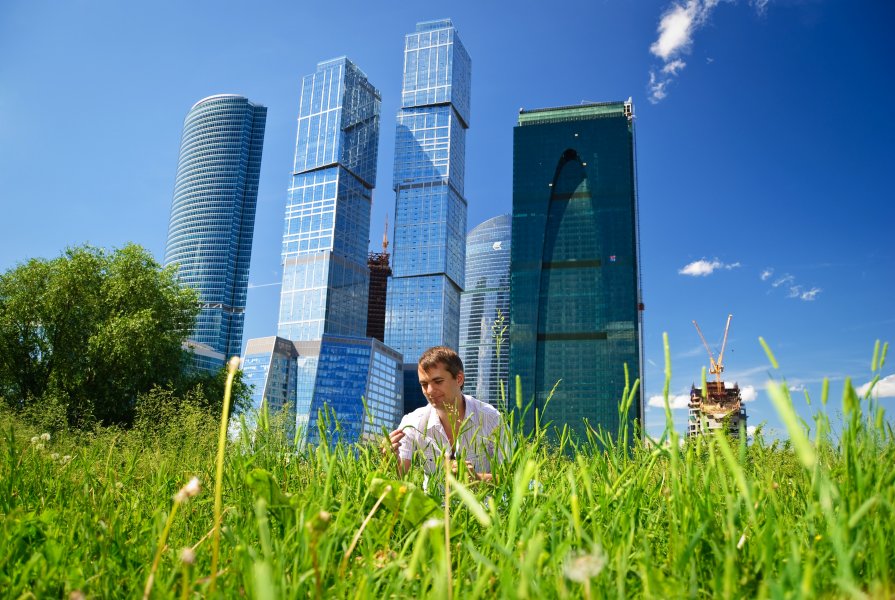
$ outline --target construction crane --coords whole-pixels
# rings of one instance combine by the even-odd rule
[[[724,332],[722,344],[717,361],[716,361],[712,352],[696,321],[692,321],[708,353],[710,360],[710,368],[709,372],[716,375],[716,378],[719,383],[721,382],[721,374],[724,370],[723,363],[723,357],[726,345],[732,314],[729,314]]]

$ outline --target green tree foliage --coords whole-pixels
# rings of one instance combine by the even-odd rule
[[[197,292],[178,283],[174,267],[163,269],[145,249],[132,243],[112,252],[89,246],[71,248],[53,260],[33,259],[0,275],[0,394],[12,408],[33,414],[52,409],[64,413],[63,421],[78,428],[96,423],[132,425],[138,397],[160,385],[184,396],[198,386],[198,392],[191,395],[195,404],[212,409],[219,390],[223,389],[221,376],[192,373],[182,343],[194,323],[199,310]],[[237,395],[244,404],[247,393],[243,385]]]

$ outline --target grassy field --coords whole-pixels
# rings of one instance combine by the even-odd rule
[[[790,442],[766,442],[759,433],[750,445],[723,437],[704,437],[681,445],[671,429],[657,443],[628,445],[603,437],[572,447],[548,443],[542,431],[526,437],[516,430],[512,455],[496,472],[495,485],[441,479],[422,493],[419,468],[404,481],[395,481],[394,466],[373,446],[291,449],[276,419],[263,422],[253,440],[245,436],[227,445],[222,472],[220,555],[216,576],[212,581],[218,425],[200,414],[170,426],[157,435],[111,429],[44,435],[8,413],[0,414],[0,596],[14,598],[142,597],[152,572],[150,597],[352,598],[631,597],[672,598],[894,597],[895,582],[895,435],[881,408],[871,399],[858,397],[848,381],[841,392],[843,427],[832,433],[827,411],[840,410],[839,400],[829,403],[827,385],[812,423],[800,421],[783,380],[768,390],[789,431]],[[195,476],[201,484],[197,492],[187,484]],[[879,373],[882,361],[876,354],[872,368]]]

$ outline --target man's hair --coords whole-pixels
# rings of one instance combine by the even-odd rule
[[[440,364],[456,379],[463,370],[463,364],[461,359],[457,353],[451,348],[444,346],[435,346],[425,351],[420,358],[418,362],[419,367],[426,371]]]

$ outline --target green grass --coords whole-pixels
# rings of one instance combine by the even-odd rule
[[[784,380],[769,391],[789,430],[790,442],[766,442],[759,433],[751,445],[721,437],[699,438],[681,446],[670,429],[656,445],[636,443],[629,449],[604,436],[561,451],[540,433],[526,437],[516,432],[512,456],[497,469],[495,485],[476,485],[453,480],[420,492],[422,474],[416,468],[406,481],[395,481],[394,466],[373,446],[290,449],[275,417],[265,421],[257,436],[228,443],[222,476],[223,510],[216,592],[211,591],[216,422],[199,416],[171,426],[158,439],[133,431],[60,432],[47,441],[30,439],[41,434],[9,413],[0,414],[0,595],[7,597],[66,597],[76,589],[89,598],[141,597],[178,491],[195,475],[202,483],[201,493],[177,505],[153,580],[151,597],[432,597],[441,598],[544,597],[759,598],[867,596],[886,599],[895,595],[895,434],[875,400],[859,397],[847,381],[842,396],[843,427],[834,435],[827,415],[829,385],[810,426],[797,415]],[[194,564],[180,559],[183,547],[195,548]],[[873,370],[883,369],[877,352]]]

